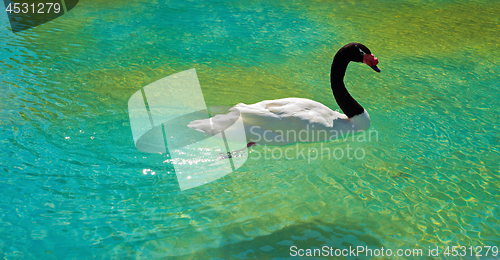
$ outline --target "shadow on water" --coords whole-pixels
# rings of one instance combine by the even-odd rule
[[[15,33],[41,25],[57,18],[65,14],[75,7],[78,4],[79,0],[57,0],[50,3],[38,0],[33,1],[4,0],[4,4],[10,21],[12,31]]]
[[[380,249],[384,246],[382,242],[371,234],[367,234],[366,225],[357,223],[348,223],[348,219],[344,222],[330,223],[319,219],[315,219],[307,222],[300,222],[283,228],[268,235],[256,237],[250,240],[233,243],[229,241],[221,242],[226,245],[220,245],[216,248],[210,248],[201,250],[189,255],[174,257],[169,257],[169,259],[264,259],[299,258],[299,256],[295,256],[298,249],[312,249],[316,249],[316,258],[309,259],[318,259],[326,257],[318,254],[323,246],[327,246],[329,251],[339,249],[347,249],[358,246],[367,247],[371,249]],[[366,259],[366,256],[362,255],[359,257],[345,257],[341,256],[336,258],[343,259]],[[227,234],[223,236],[230,239],[233,234]],[[290,250],[293,245],[296,249]]]

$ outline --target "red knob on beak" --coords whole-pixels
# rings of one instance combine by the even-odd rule
[[[376,65],[379,63],[378,58],[374,57],[374,55],[372,54],[365,54],[363,58],[363,63],[364,63],[371,67],[371,68],[377,72],[380,72],[380,70]]]

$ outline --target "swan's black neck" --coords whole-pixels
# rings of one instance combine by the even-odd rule
[[[332,64],[331,71],[331,86],[335,99],[342,111],[346,114],[348,118],[364,113],[364,108],[350,95],[345,86],[343,81],[348,64],[351,60],[351,56],[352,52],[349,48],[342,48],[335,56]]]

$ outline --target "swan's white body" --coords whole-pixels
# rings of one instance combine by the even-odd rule
[[[233,124],[241,114],[245,127],[248,142],[253,142],[257,144],[278,145],[282,145],[295,142],[313,142],[337,139],[344,135],[367,130],[370,125],[370,119],[366,110],[361,114],[349,118],[345,115],[335,111],[318,102],[312,100],[300,98],[285,98],[276,100],[267,100],[254,104],[249,105],[241,103],[230,109],[228,114],[224,115],[217,115],[209,119],[197,120],[190,123],[188,127],[209,135],[214,135],[227,128]]]

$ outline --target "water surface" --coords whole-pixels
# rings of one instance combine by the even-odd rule
[[[239,1],[225,2],[209,1],[81,1],[70,13],[43,25],[13,35],[6,14],[0,15],[0,101],[0,192],[0,256],[9,259],[33,258],[54,259],[126,258],[149,259],[278,259],[290,257],[290,245],[305,248],[362,246],[397,249],[457,246],[500,246],[500,111],[499,6],[494,2],[470,1],[322,1]],[[345,44],[354,41],[364,43],[380,60],[380,74],[361,64],[350,64],[345,81],[350,92],[368,111],[378,138],[369,142],[339,141],[298,145],[299,149],[361,147],[365,152],[363,159],[301,158],[257,159],[257,154],[284,151],[287,147],[254,147],[246,163],[236,171],[212,183],[181,192],[167,155],[141,153],[134,147],[127,110],[128,99],[143,86],[172,74],[196,67],[207,106],[229,106],[287,97],[310,98],[338,110],[329,86],[329,70],[334,53]],[[142,174],[148,168],[156,174]]]

